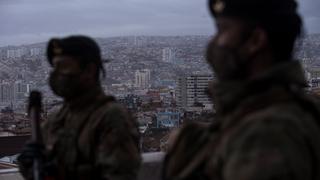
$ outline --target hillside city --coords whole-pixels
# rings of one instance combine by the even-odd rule
[[[185,123],[196,120],[205,121],[207,115],[214,112],[214,104],[207,94],[208,83],[214,79],[214,75],[205,60],[205,52],[206,46],[211,37],[207,36],[128,36],[126,37],[95,38],[100,46],[106,72],[106,77],[102,79],[102,84],[106,93],[115,96],[120,103],[127,107],[138,121],[141,137],[140,145],[143,152],[166,151],[169,132]],[[62,104],[62,100],[52,93],[47,82],[51,69],[46,59],[46,42],[25,45],[0,47],[0,136],[6,136],[27,135],[31,133],[30,123],[25,112],[28,98],[30,91],[35,90],[41,91],[43,95],[43,121]],[[300,39],[296,48],[296,58],[302,62],[305,69],[305,73],[311,90],[317,92],[317,88],[320,84],[320,40],[320,34],[312,34]]]

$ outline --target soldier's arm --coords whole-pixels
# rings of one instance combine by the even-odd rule
[[[101,179],[112,180],[135,180],[137,176],[141,159],[140,154],[138,147],[138,130],[133,121],[130,117],[129,114],[120,107],[116,105],[114,106],[112,105],[109,109],[105,116],[103,121],[98,130],[99,138],[97,147],[96,152],[96,165],[99,170],[100,175]]]
[[[292,123],[283,123],[283,121],[290,122],[290,118],[279,118],[275,119],[271,117],[267,117],[262,121],[256,117],[251,117],[256,119],[249,120],[251,123],[244,124],[238,132],[234,136],[234,141],[229,146],[226,151],[225,158],[225,164],[222,172],[225,180],[258,180],[311,179],[312,173],[312,168],[311,166],[313,157],[308,143],[302,135],[301,129]]]

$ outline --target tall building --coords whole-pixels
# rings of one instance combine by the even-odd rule
[[[1,82],[0,85],[0,103],[9,103],[19,101],[25,101],[30,90],[29,86],[31,85],[25,83],[22,81],[16,81],[14,82]]]
[[[18,48],[20,49],[15,49],[7,50],[7,58],[20,58],[25,55],[28,54],[28,50],[25,48]]]
[[[41,54],[41,49],[39,48],[34,48],[30,49],[30,55],[33,56],[37,56]]]
[[[12,102],[14,99],[14,87],[12,83],[8,82],[2,82],[0,85],[0,101],[1,103],[6,102]]]
[[[149,69],[145,69],[141,70],[137,70],[135,73],[135,87],[142,89],[146,89],[150,87],[150,75],[151,73]]]
[[[198,106],[202,105],[209,109],[212,108],[213,104],[207,94],[207,90],[209,82],[213,80],[213,76],[211,75],[190,75],[192,76],[188,76],[180,77],[177,82],[178,86],[176,93],[177,106],[185,108]]]
[[[133,44],[136,46],[140,47],[146,45],[147,43],[147,39],[144,37],[140,37],[134,36],[133,40]]]
[[[21,81],[15,81],[13,86],[14,88],[14,100],[17,101],[24,101],[27,97],[27,95],[29,91],[29,85]]]
[[[164,48],[162,51],[162,61],[164,62],[169,62],[167,63],[172,62],[173,62],[175,55],[174,51],[170,48]]]

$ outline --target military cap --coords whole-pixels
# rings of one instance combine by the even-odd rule
[[[80,35],[76,35],[78,36],[71,36],[64,38],[54,38],[49,41],[47,49],[47,57],[50,64],[52,65],[52,60],[55,56],[60,55],[69,55],[74,57],[78,57],[81,62],[86,64],[87,63],[92,62],[98,65],[98,66],[102,65],[101,55],[100,53],[100,49],[96,42],[92,39],[88,37]]]
[[[247,18],[253,20],[262,21],[268,19],[270,20],[281,17],[289,17],[292,15],[296,15],[297,3],[293,0],[209,0],[209,8],[211,12],[214,16],[235,16],[241,18]]]
[[[302,20],[297,11],[298,6],[296,0],[208,0],[209,9],[214,17],[228,17],[240,19],[247,23],[251,26],[258,26],[264,29],[267,34],[269,41],[275,57],[279,61],[284,61],[292,58],[292,54],[294,43],[296,39],[302,32]]]

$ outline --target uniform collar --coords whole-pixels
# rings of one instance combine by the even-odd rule
[[[216,104],[217,109],[216,109],[218,113],[224,113],[229,112],[237,106],[241,102],[245,99],[251,96],[254,96],[260,93],[267,91],[271,88],[275,86],[283,87],[287,87],[294,86],[300,88],[307,87],[307,84],[304,75],[302,67],[298,61],[292,61],[288,62],[282,63],[275,66],[269,70],[254,78],[250,80],[245,81],[223,82],[217,82],[213,83],[212,92],[213,99]]]
[[[74,100],[73,100],[69,102],[65,102],[65,106],[72,111],[83,110],[85,106],[86,107],[89,107],[90,103],[91,104],[101,97],[105,96],[105,95],[101,87],[99,86],[92,88],[89,92],[85,93]]]

